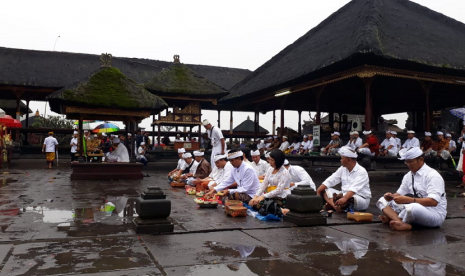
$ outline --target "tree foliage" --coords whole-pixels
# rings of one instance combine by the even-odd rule
[[[35,119],[33,125],[32,123],[32,127],[41,128],[46,128],[67,129],[73,129],[73,121],[71,120],[66,119],[60,116],[49,116],[46,118],[40,117]]]

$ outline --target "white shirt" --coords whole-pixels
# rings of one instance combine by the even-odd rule
[[[261,159],[260,159],[257,165],[254,161],[251,164],[254,169],[256,172],[257,176],[260,176],[265,174],[269,166],[269,165],[265,160]]]
[[[392,148],[389,150],[392,150],[396,152],[398,151],[397,144],[394,138],[392,137],[388,139],[387,138],[383,140],[383,141],[380,146],[384,146],[384,149],[386,149],[390,146],[392,145]]]
[[[224,137],[220,129],[214,126],[212,126],[210,130],[207,131],[209,139],[211,139],[211,143],[213,148],[219,148],[221,151],[221,139],[224,139]],[[226,151],[226,148],[225,149]]]
[[[300,166],[292,165],[290,165],[288,169],[288,170],[290,174],[291,178],[290,182],[295,184],[294,186],[290,188],[291,190],[300,185],[310,185],[312,189],[316,190],[316,186],[309,174],[307,173],[305,169]]]
[[[369,179],[367,171],[361,166],[357,163],[351,172],[348,171],[348,169],[342,166],[334,173],[323,182],[323,186],[324,185],[329,188],[333,187],[341,183],[341,188],[343,195],[350,191],[366,199],[371,197],[371,192],[369,184]]]
[[[312,150],[313,148],[313,140],[308,140],[305,144],[303,148],[305,150]]]
[[[46,145],[45,150],[45,152],[55,152],[55,146],[58,145],[58,141],[54,137],[50,136],[44,139],[44,145]]]
[[[455,148],[456,150],[457,148],[457,146],[455,141],[453,140],[448,141],[450,142],[449,145],[449,149]]]
[[[418,139],[415,137],[411,138],[413,139],[407,139],[403,145],[402,146],[403,148],[420,147],[420,143]]]
[[[181,158],[178,160],[178,164],[176,168],[178,171],[179,169],[183,170],[188,167],[187,166],[187,165],[183,158]]]
[[[288,149],[289,147],[289,142],[287,141],[285,141],[280,145],[279,150],[284,151]]]
[[[199,164],[200,163],[194,160],[193,162],[195,163],[191,166],[191,167],[189,171],[189,174],[190,172],[193,176],[196,172],[197,168]]]
[[[233,167],[229,161],[228,161],[224,167],[222,168],[214,167],[209,177],[215,180],[211,181],[210,181],[208,185],[209,187],[215,183],[218,185],[219,185],[230,176]]]
[[[300,147],[300,142],[297,142],[290,145],[290,147],[291,147],[295,150],[299,149]]]
[[[356,138],[358,139],[354,140],[350,139],[348,143],[347,142],[347,146],[354,150],[362,145],[363,143],[362,139],[359,137]]]
[[[270,143],[266,143],[265,146],[266,150],[267,149],[270,147],[271,143],[270,141]]]
[[[264,181],[261,183],[259,188],[256,193],[256,196],[260,196],[262,195],[266,198],[276,198],[274,197],[286,198],[289,193],[290,195],[290,175],[288,170],[283,166],[282,166],[276,174],[272,174],[274,168],[268,169],[265,175]],[[277,187],[274,190],[267,192],[266,191],[269,186],[273,186]]]
[[[78,140],[76,137],[73,137],[70,142],[71,148],[71,153],[75,153],[77,152],[77,148]]]
[[[145,159],[145,154],[141,154],[144,152],[144,148],[141,147],[141,145],[138,149],[138,155],[137,157],[138,159],[143,158]]]
[[[112,160],[116,160],[116,162],[129,162],[129,158],[128,151],[124,144],[120,143],[116,148],[116,149],[109,154],[109,159]]]
[[[235,182],[237,183],[237,189],[230,189],[229,191],[231,194],[236,193],[245,193],[253,198],[256,193],[258,189],[260,184],[257,176],[256,175],[255,171],[252,166],[244,162],[237,168],[233,167],[230,176],[219,185],[215,187],[215,191],[220,191],[225,189],[229,186]]]
[[[397,138],[395,138],[397,145],[398,149],[400,150],[402,144],[400,138],[395,137]]]
[[[445,219],[447,212],[447,201],[446,197],[444,180],[438,172],[427,165],[425,163],[414,175],[414,185],[416,193],[419,197],[426,198],[426,197],[431,198],[438,202],[437,206],[424,206],[431,211],[435,212],[440,215],[442,219]],[[408,172],[403,178],[401,185],[397,191],[397,193],[403,195],[410,194],[414,194],[412,186],[412,172]]]
[[[265,144],[263,142],[259,142],[261,143],[257,144],[257,148],[258,150],[264,148],[265,148]]]

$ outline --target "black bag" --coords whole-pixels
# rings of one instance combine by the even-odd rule
[[[280,207],[276,201],[272,199],[265,199],[264,202],[258,211],[259,214],[263,216],[267,216],[268,214],[272,214],[278,217],[282,217],[282,215],[283,215]]]

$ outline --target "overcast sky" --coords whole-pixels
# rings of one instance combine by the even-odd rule
[[[121,57],[132,57],[171,61],[174,54],[179,54],[183,63],[200,64],[249,69],[253,71],[318,24],[334,12],[350,1],[346,0],[291,0],[287,1],[261,0],[242,0],[228,1],[224,0],[146,1],[62,1],[2,1],[0,12],[0,46],[5,47],[41,50],[52,50],[70,52],[98,54],[105,52]],[[415,0],[420,4],[465,23],[465,0]],[[285,112],[286,126],[297,128],[297,112]],[[260,117],[260,125],[271,131],[272,116],[270,112]],[[234,116],[234,127],[247,118],[247,114],[253,118],[253,113],[236,112]],[[224,130],[229,127],[229,112],[223,112],[221,116],[221,126]],[[395,114],[383,117],[398,119],[400,127],[404,127],[406,114]],[[44,103],[32,102],[30,108],[43,114],[45,107]],[[203,111],[204,116],[214,122],[217,118],[216,112]],[[149,127],[151,120],[144,120],[142,125]],[[303,112],[302,119],[307,120],[309,115]],[[277,122],[281,122],[278,111]]]

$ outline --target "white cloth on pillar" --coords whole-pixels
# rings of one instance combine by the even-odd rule
[[[235,182],[237,183],[237,188],[228,190],[231,193],[245,193],[253,198],[257,191],[260,183],[252,166],[244,162],[237,168],[232,167],[231,173],[228,178],[223,181],[222,183],[215,187],[215,191],[222,191]]]
[[[289,189],[293,190],[296,187],[300,185],[310,185],[312,189],[316,190],[316,186],[312,179],[305,169],[300,166],[294,165],[290,165],[288,169],[291,176],[291,178],[290,182],[295,184],[294,186]]]
[[[261,159],[260,159],[257,165],[254,161],[250,163],[256,172],[258,177],[259,176],[264,175],[269,167],[269,165],[265,160]]]

